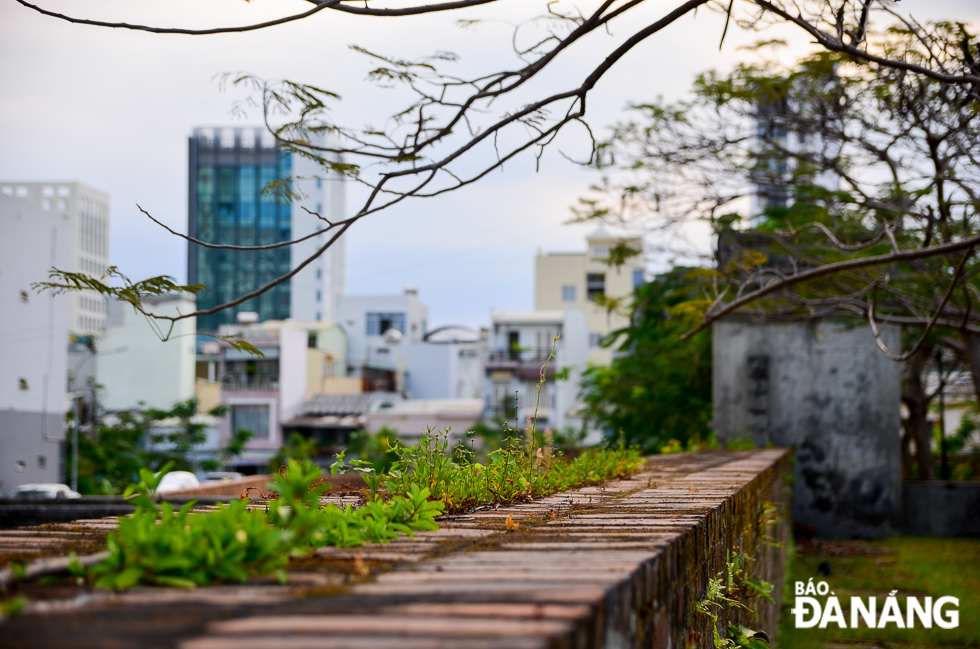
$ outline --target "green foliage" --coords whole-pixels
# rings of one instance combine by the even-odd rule
[[[443,503],[428,500],[429,491],[415,487],[404,496],[396,496],[385,502],[378,496],[356,511],[349,506],[342,510],[331,503],[320,509],[320,497],[328,487],[321,470],[310,462],[290,459],[285,470],[269,485],[279,496],[268,503],[268,509],[249,509],[247,501],[235,501],[206,513],[192,513],[193,501],[176,511],[168,502],[156,503],[151,495],[164,474],[142,469],[140,482],[127,490],[137,508],[133,515],[120,519],[120,527],[107,538],[109,557],[86,572],[95,587],[120,590],[143,584],[190,588],[219,581],[244,581],[253,575],[272,573],[285,582],[285,568],[291,556],[308,554],[315,547],[330,545],[342,547],[359,546],[366,542],[383,543],[393,540],[401,533],[411,535],[414,530],[437,530],[434,518],[443,512]]]
[[[378,473],[383,473],[388,471],[392,465],[398,458],[395,448],[401,445],[395,430],[384,427],[373,433],[366,431],[358,431],[351,433],[346,451],[360,460],[369,462],[371,467]]]
[[[677,268],[636,289],[630,327],[608,335],[606,342],[622,339],[619,354],[608,367],[592,367],[583,374],[583,399],[589,421],[610,432],[613,442],[639,446],[645,452],[657,453],[673,439],[682,447],[711,438],[711,347],[710,332],[703,332],[687,340],[680,339],[689,324],[683,313],[677,313],[676,307],[697,297],[702,277],[689,269]]]
[[[715,649],[769,649],[769,644],[764,636],[757,636],[755,632],[747,628],[727,623],[727,638],[722,638],[718,630],[719,611],[729,607],[752,611],[749,605],[753,598],[761,596],[772,602],[772,584],[759,578],[751,576],[747,567],[752,560],[750,556],[743,554],[727,555],[725,570],[709,579],[705,597],[695,604],[696,611],[711,620],[714,645]]]
[[[643,462],[637,450],[619,449],[588,450],[570,462],[532,452],[516,441],[490,453],[487,463],[474,462],[475,455],[459,445],[450,450],[448,430],[446,435],[424,434],[420,443],[408,448],[398,445],[388,447],[398,456],[387,473],[379,473],[369,460],[345,460],[346,450],[331,468],[332,476],[347,467],[361,473],[368,486],[367,502],[357,509],[327,504],[321,507],[321,497],[330,487],[321,469],[308,460],[289,459],[269,486],[273,494],[265,509],[249,508],[246,501],[236,501],[206,513],[192,513],[193,501],[176,511],[168,502],[157,503],[153,495],[164,473],[174,465],[170,461],[157,473],[143,467],[139,471],[140,481],[125,490],[136,508],[107,539],[108,558],[87,571],[75,564],[72,571],[86,576],[99,588],[126,589],[142,583],[190,588],[218,581],[244,581],[253,575],[273,573],[283,581],[290,556],[302,556],[321,546],[352,547],[368,543],[385,543],[417,530],[437,530],[436,516],[485,504],[513,502],[632,473]]]
[[[733,439],[726,443],[725,447],[730,450],[753,450],[757,448],[756,444],[746,435],[746,436]]]
[[[197,400],[193,399],[174,404],[169,410],[151,409],[135,409],[115,413],[112,421],[101,420],[96,422],[91,431],[82,431],[79,435],[79,492],[86,494],[118,494],[139,475],[141,467],[157,472],[169,462],[177,470],[214,470],[224,462],[240,455],[252,433],[245,430],[237,431],[214,460],[204,460],[197,467],[189,455],[206,440],[206,425],[193,420],[197,414]],[[227,410],[227,406],[219,406],[208,414],[221,417]],[[176,419],[177,424],[165,429],[159,427],[160,422]],[[68,462],[70,466],[72,449],[69,435]]]
[[[512,439],[503,446],[489,453],[485,462],[476,462],[473,452],[462,446],[451,447],[448,435],[433,435],[430,430],[415,446],[398,448],[399,458],[385,477],[384,486],[390,494],[407,495],[415,488],[428,490],[432,498],[443,502],[448,513],[463,511],[486,503],[508,503],[547,495],[580,485],[628,475],[636,471],[642,463],[640,453],[634,449],[588,449],[573,460],[553,459],[531,453],[522,442]]]
[[[711,433],[705,440],[697,437],[688,440],[686,444],[682,444],[678,439],[669,439],[666,444],[660,448],[660,454],[674,454],[688,452],[695,452],[701,450],[714,449],[721,448],[716,438]]]
[[[18,595],[9,599],[0,600],[0,621],[8,617],[13,617],[20,614],[28,602],[28,598],[23,595]]]
[[[176,318],[168,316],[157,316],[144,309],[144,299],[151,297],[176,294],[187,292],[196,294],[207,288],[205,284],[179,285],[172,276],[162,275],[134,282],[114,266],[109,266],[105,274],[98,278],[85,273],[79,273],[51,268],[48,275],[50,281],[32,283],[31,288],[37,292],[50,291],[55,295],[88,291],[94,291],[110,299],[126,303],[132,306],[135,311],[145,317],[149,326],[162,341],[170,340]],[[214,337],[229,344],[237,350],[246,352],[255,356],[264,357],[264,353],[252,344],[235,334]],[[139,209],[156,222],[146,211]],[[112,280],[121,285],[111,285]]]
[[[293,432],[285,443],[269,461],[268,470],[269,474],[276,474],[290,459],[300,461],[308,460],[316,455],[316,440],[307,437],[297,432]]]
[[[763,637],[757,636],[755,632],[748,628],[731,624],[728,624],[728,646],[749,649],[769,649],[769,642]]]
[[[110,266],[99,279],[87,274],[64,271],[53,268],[49,271],[49,281],[33,283],[31,288],[38,292],[48,290],[57,295],[71,292],[94,291],[109,298],[128,303],[141,312],[143,299],[152,297],[184,292],[197,293],[205,288],[203,284],[179,285],[173,277],[164,275],[134,282],[120,272],[116,266]],[[111,286],[105,282],[117,279],[123,286]]]
[[[963,415],[955,432],[946,436],[946,449],[949,454],[966,453],[980,454],[980,445],[976,444],[970,445],[971,438],[975,438],[980,430],[980,411],[975,400],[968,404],[966,411]],[[937,425],[935,432],[937,447],[940,439],[940,432]]]

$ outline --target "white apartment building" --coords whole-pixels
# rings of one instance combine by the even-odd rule
[[[397,345],[421,344],[427,332],[428,308],[418,297],[418,289],[413,286],[406,286],[402,294],[368,296],[356,295],[342,295],[339,300],[339,322],[347,333],[349,345],[348,363],[351,375],[369,380],[373,369],[382,372],[405,372],[404,361],[399,368],[396,356],[392,351],[392,338],[386,339],[385,334],[391,330],[397,331]],[[404,386],[389,386],[391,391],[401,392]]]
[[[137,407],[142,402],[147,408],[168,409],[178,402],[195,397],[196,329],[195,317],[176,321],[169,340],[163,342],[155,331],[169,331],[169,322],[157,321],[154,327],[145,316],[137,312],[127,302],[109,301],[107,327],[100,344],[96,374],[98,382],[104,386],[100,406],[108,410],[126,410]],[[146,311],[160,315],[173,316],[194,311],[196,302],[193,294],[183,293],[171,295],[147,297],[143,302]]]
[[[78,182],[14,182],[0,181],[0,194],[31,203],[45,212],[67,216],[68,221],[67,242],[67,256],[59,269],[74,272],[85,273],[94,277],[101,277],[109,266],[110,238],[109,195]],[[78,292],[67,296],[67,325],[69,334],[85,336],[101,334],[106,325],[108,317],[106,299],[96,292]]]
[[[55,210],[47,210],[0,193],[0,493],[8,495],[20,484],[42,482],[61,482],[63,474],[61,449],[65,438],[67,351],[66,315],[69,296],[55,296],[50,292],[37,293],[31,287],[32,283],[46,280],[49,267],[64,267],[69,257],[69,217]]]
[[[523,429],[537,409],[537,429],[562,429],[568,426],[579,428],[582,423],[577,404],[578,383],[588,360],[588,326],[585,314],[576,309],[524,312],[493,311],[489,347],[486,361],[485,418],[501,417]],[[538,386],[546,360],[546,380],[538,395]],[[559,381],[557,374],[568,374]]]
[[[587,248],[585,252],[566,252],[538,253],[535,262],[535,311],[552,312],[573,309],[584,313],[588,330],[588,361],[595,365],[609,365],[615,349],[599,347],[599,343],[605,335],[612,331],[626,327],[630,323],[627,315],[608,311],[594,302],[596,296],[622,297],[629,294],[644,281],[646,264],[643,254],[630,258],[618,268],[608,264],[610,249],[622,241],[631,247],[642,250],[642,239],[616,236],[600,227],[586,238]]]

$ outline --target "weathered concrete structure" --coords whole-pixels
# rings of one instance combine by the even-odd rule
[[[747,438],[759,446],[773,445],[796,448],[794,519],[813,527],[821,536],[872,537],[898,533],[902,522],[902,490],[900,452],[900,364],[888,360],[877,347],[868,327],[828,323],[792,324],[757,324],[732,320],[713,325],[713,388],[714,428],[721,442]],[[883,338],[892,350],[899,348],[899,329],[885,328]]]

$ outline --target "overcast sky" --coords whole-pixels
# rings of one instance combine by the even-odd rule
[[[79,180],[111,195],[111,260],[133,279],[164,273],[186,280],[186,245],[152,225],[136,210],[136,202],[176,229],[187,231],[187,136],[196,125],[253,125],[259,115],[233,121],[229,107],[241,95],[220,92],[214,75],[234,70],[312,83],[342,94],[337,117],[355,122],[397,106],[397,96],[369,91],[363,81],[370,62],[347,48],[352,43],[394,56],[415,57],[446,49],[462,55],[455,71],[462,75],[513,66],[509,28],[502,23],[544,11],[545,1],[507,0],[495,6],[407,19],[378,19],[323,12],[305,20],[252,33],[201,37],[162,35],[74,25],[40,15],[9,0],[0,0],[0,180]],[[348,241],[348,293],[398,293],[406,283],[416,284],[430,308],[432,326],[449,323],[488,324],[490,308],[517,310],[533,308],[533,261],[536,250],[581,250],[590,227],[565,225],[570,207],[598,177],[551,152],[537,173],[530,155],[473,186],[439,198],[406,203],[356,224]],[[588,120],[598,130],[618,120],[626,103],[683,96],[696,73],[711,68],[727,68],[745,54],[736,47],[759,37],[733,32],[719,53],[722,16],[705,11],[682,20],[638,47],[601,81],[589,101]],[[93,18],[196,28],[251,22],[305,10],[310,4],[297,0],[65,0],[35,0],[47,9]],[[543,91],[571,89],[624,36],[631,25],[613,23],[611,35],[599,34],[568,52],[568,58],[540,81]],[[980,23],[980,0],[904,0],[899,6],[921,19],[938,18]],[[627,21],[652,20],[674,4],[672,0],[654,0]],[[460,18],[497,19],[475,30],[463,30],[453,24]],[[788,31],[795,52],[807,47],[805,40]],[[561,143],[572,153],[583,153],[572,136]],[[360,194],[351,190],[349,208],[355,207]],[[594,1],[577,2],[584,12]]]

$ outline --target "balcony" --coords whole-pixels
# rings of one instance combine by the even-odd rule
[[[278,379],[247,377],[227,377],[221,380],[221,386],[223,391],[274,391],[278,390]]]
[[[495,364],[534,364],[543,365],[550,355],[552,351],[551,347],[545,348],[519,348],[513,349],[499,348],[488,350],[486,361],[488,365]],[[555,351],[556,356],[561,352],[558,348]]]
[[[520,378],[538,378],[541,369],[547,361],[552,352],[551,346],[546,348],[522,348],[512,349],[498,348],[487,351],[486,368],[489,371],[512,371]],[[559,347],[555,352],[555,357],[548,363],[547,378],[552,377],[560,364],[559,359],[562,351]]]

